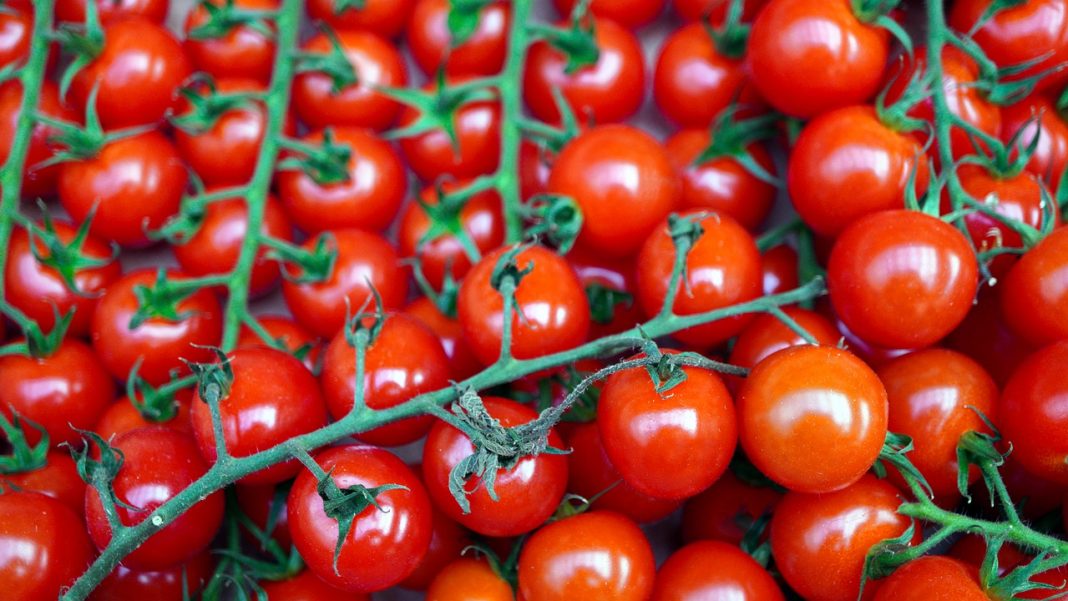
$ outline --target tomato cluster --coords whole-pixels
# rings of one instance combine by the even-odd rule
[[[6,599],[37,601],[65,596],[98,600],[216,598],[262,593],[272,601],[363,599],[394,588],[423,591],[431,601],[994,599],[1055,597],[1068,571],[1068,505],[1068,230],[1061,225],[1068,198],[1068,0],[927,0],[501,0],[197,0],[11,0],[0,6],[0,239],[4,240],[0,341],[0,578]]]

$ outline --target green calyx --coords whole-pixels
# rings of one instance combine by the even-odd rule
[[[333,478],[332,470],[319,477],[317,491],[323,501],[323,512],[338,523],[338,535],[333,558],[333,571],[338,574],[337,562],[346,539],[356,517],[371,507],[383,512],[387,511],[378,501],[379,496],[390,491],[398,490],[409,491],[407,487],[396,484],[387,484],[370,488],[357,484],[340,490]]]
[[[730,0],[730,4],[723,24],[719,28],[713,27],[708,21],[702,21],[702,25],[715,46],[718,53],[725,57],[738,60],[744,56],[751,28],[749,24],[742,22],[745,0]]]
[[[591,283],[586,286],[585,291],[590,306],[591,318],[594,322],[603,325],[611,323],[614,318],[617,307],[622,305],[628,308],[634,304],[634,297],[630,293],[597,283]]]
[[[538,24],[530,26],[531,33],[536,37],[546,40],[550,45],[564,54],[567,60],[564,70],[565,74],[571,75],[585,67],[595,65],[599,59],[600,51],[596,41],[595,21],[587,15],[591,0],[580,0],[573,8],[569,18],[569,25],[565,27],[551,27]]]
[[[79,127],[75,124],[55,119],[48,115],[37,112],[36,119],[58,132],[49,139],[49,143],[63,148],[49,159],[35,166],[41,168],[66,162],[87,160],[96,157],[107,144],[122,139],[155,131],[155,125],[136,126],[108,132],[104,131],[96,109],[96,101],[99,90],[99,84],[91,91],[87,102],[84,127]]]
[[[131,404],[145,420],[154,423],[162,423],[167,422],[176,417],[178,409],[175,393],[192,383],[189,377],[173,381],[157,388],[142,379],[139,374],[142,360],[139,356],[126,380],[126,394]]]
[[[482,10],[491,4],[493,0],[451,0],[447,20],[447,25],[451,36],[450,46],[454,48],[464,43],[474,34],[477,29]]]
[[[556,248],[561,255],[569,252],[577,239],[583,225],[583,216],[580,206],[569,196],[554,194],[541,194],[530,199],[524,206],[524,211],[531,224],[526,230],[526,238],[533,239],[543,237]]]
[[[321,141],[318,145],[296,140],[286,140],[285,145],[300,155],[284,158],[278,165],[278,170],[295,170],[304,173],[318,185],[322,186],[350,182],[349,164],[352,157],[352,149],[348,144],[336,142],[332,128],[328,128],[323,131]]]
[[[852,8],[855,16],[862,22],[884,29],[900,42],[909,56],[913,54],[913,43],[907,31],[889,15],[900,4],[900,0],[852,0]]]
[[[346,12],[363,10],[366,5],[366,0],[335,0],[333,4],[333,12],[335,16],[340,16]]]
[[[296,73],[319,73],[327,76],[331,81],[331,93],[336,95],[346,88],[359,85],[360,81],[353,65],[349,60],[335,32],[329,27],[324,25],[320,29],[321,33],[329,40],[331,47],[329,51],[323,53],[311,52],[303,52],[297,55],[297,61],[295,67]]]
[[[188,311],[181,311],[179,307],[182,301],[194,294],[202,288],[203,282],[191,279],[185,280],[174,280],[169,277],[165,268],[160,267],[157,271],[156,281],[150,286],[142,285],[135,286],[133,292],[139,304],[128,325],[131,329],[139,327],[150,319],[157,318],[172,322],[178,322],[195,314]]]
[[[176,127],[191,135],[197,135],[211,130],[222,116],[229,112],[242,108],[251,106],[260,99],[258,94],[245,92],[233,93],[221,93],[217,90],[213,81],[208,77],[202,76],[179,90],[180,94],[185,98],[189,105],[189,110],[182,114],[170,117],[170,122]]]
[[[216,361],[208,363],[197,363],[182,360],[189,368],[196,380],[198,397],[204,401],[209,403],[215,403],[227,398],[234,381],[234,375],[231,364],[231,359],[220,349],[216,347],[199,347],[210,349],[216,356]]]
[[[327,280],[333,273],[337,258],[336,243],[332,234],[327,231],[317,236],[311,251],[283,240],[269,237],[265,237],[262,243],[270,249],[266,257],[285,263],[282,273],[283,277],[292,282],[299,283],[315,283]],[[296,266],[300,273],[294,274],[289,266]]]
[[[433,90],[429,92],[414,89],[385,87],[377,89],[380,93],[417,110],[418,116],[413,122],[403,127],[388,131],[384,136],[388,139],[401,139],[414,137],[432,131],[440,130],[446,133],[454,154],[458,155],[460,151],[455,124],[456,113],[467,104],[497,100],[497,96],[492,89],[493,83],[492,79],[475,79],[457,84],[451,84],[447,82],[444,69],[439,69],[436,75],[436,84]]]
[[[80,25],[68,23],[60,25],[53,35],[65,53],[73,56],[73,58],[61,75],[59,83],[60,97],[65,100],[71,84],[75,76],[98,57],[103,50],[105,42],[105,35],[99,20],[98,8],[95,2],[85,2],[85,23]]]
[[[243,27],[257,32],[267,38],[274,38],[274,32],[265,20],[263,11],[252,11],[236,6],[235,0],[225,0],[220,3],[216,0],[201,0],[200,5],[207,14],[207,20],[189,31],[188,38],[196,40],[203,40],[223,38],[236,28]]]
[[[49,210],[43,201],[37,201],[41,211],[41,224],[18,215],[17,218],[23,226],[28,235],[31,253],[39,264],[52,269],[60,276],[68,290],[77,296],[86,297],[91,296],[79,287],[76,277],[79,272],[103,267],[112,263],[118,256],[119,248],[113,244],[111,256],[104,258],[93,257],[82,252],[97,208],[95,204],[68,243],[64,241],[57,232]]]
[[[773,186],[782,187],[782,182],[755,159],[749,151],[749,146],[755,143],[775,136],[779,115],[772,113],[746,119],[738,118],[742,107],[732,105],[719,114],[711,126],[708,146],[698,154],[692,162],[695,167],[712,160],[722,158],[731,158],[753,176]]]
[[[31,420],[22,417],[14,409],[10,409],[10,420],[4,412],[0,412],[0,430],[3,434],[9,448],[7,453],[0,455],[0,474],[13,474],[31,472],[46,466],[49,447],[49,434],[42,426]],[[38,432],[39,440],[35,445],[30,445],[26,436],[27,426]]]

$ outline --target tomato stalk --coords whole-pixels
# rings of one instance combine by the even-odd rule
[[[506,230],[506,243],[517,243],[523,235],[522,204],[518,174],[519,153],[522,136],[521,128],[523,76],[527,52],[532,41],[529,20],[532,4],[531,0],[514,0],[512,6],[512,18],[510,28],[508,53],[498,86],[502,111],[501,127],[501,153],[499,165],[495,177],[498,191],[501,197]]]

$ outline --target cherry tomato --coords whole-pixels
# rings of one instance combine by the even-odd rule
[[[948,556],[979,568],[984,560],[987,550],[987,542],[982,536],[974,534],[965,534],[949,549]],[[1021,564],[1027,562],[1030,558],[1017,547],[1010,543],[1005,543],[999,549],[997,554],[998,562],[997,576],[1001,576]]]
[[[113,441],[112,446],[124,456],[123,464],[112,484],[116,499],[121,502],[115,509],[122,524],[132,526],[150,518],[158,507],[170,500],[204,474],[208,468],[197,449],[195,441],[187,435],[164,427],[146,427],[126,433]],[[220,526],[223,517],[224,501],[220,491],[209,495],[153,534],[141,545],[125,557],[122,564],[134,570],[161,570],[190,559],[208,547]],[[85,509],[90,538],[102,550],[111,542],[112,533],[97,491],[90,486],[86,491]],[[122,504],[137,508],[133,511]]]
[[[674,552],[662,566],[656,578],[656,585],[651,598],[655,601],[696,601],[700,599],[736,599],[740,601],[779,601],[785,598],[775,581],[767,571],[750,556],[734,545],[716,541],[700,541],[686,546]]]
[[[518,164],[521,197],[525,200],[545,192],[550,174],[550,169],[554,156],[552,152],[536,143],[524,139],[520,144]]]
[[[34,16],[32,7],[12,7],[5,5],[9,9],[0,14],[0,67],[14,66],[25,60],[28,55],[33,27]]]
[[[426,554],[418,567],[398,585],[411,590],[427,590],[440,572],[452,563],[457,562],[463,553],[471,543],[469,533],[432,504],[432,527],[431,540]],[[420,472],[422,467],[416,467],[414,471]]]
[[[762,256],[763,291],[765,295],[779,294],[799,287],[798,262],[798,256],[795,250],[785,244],[779,244],[764,252]]]
[[[434,578],[426,592],[426,601],[514,601],[515,595],[510,584],[494,571],[486,561],[467,558],[460,558],[445,566]]]
[[[1016,502],[1021,514],[1035,521],[1054,510],[1063,503],[1066,490],[1063,483],[1055,482],[1031,472],[1023,466],[1019,458],[1009,455],[1000,469],[1004,481],[1012,499]],[[976,494],[976,501],[978,507],[992,507],[986,486],[977,486],[972,488]]]
[[[1052,100],[1043,94],[1034,94],[1019,102],[1001,108],[1001,140],[1008,144],[1014,137],[1026,147],[1037,136],[1037,145],[1025,168],[1029,172],[1043,179],[1053,190],[1057,189],[1068,162],[1068,124],[1060,114]]]
[[[995,198],[994,210],[1001,216],[1018,221],[1036,229],[1041,229],[1043,220],[1042,197],[1042,184],[1037,176],[1028,172],[1009,177],[999,177],[981,166],[965,164],[957,168],[959,180],[964,190],[982,203]],[[970,236],[978,249],[982,251],[998,247],[1021,248],[1023,244],[1019,234],[996,218],[977,211],[964,216],[964,221]],[[1011,255],[1001,255],[990,262],[989,269],[995,277],[1003,276],[1015,261]]]
[[[873,601],[988,601],[989,597],[984,592],[977,581],[978,575],[973,567],[954,559],[938,556],[925,556],[911,561],[898,569],[881,583]]]
[[[634,298],[636,286],[633,262],[627,259],[613,259],[594,252],[581,249],[573,249],[566,257],[586,290],[591,307],[590,339],[598,338],[627,330],[644,321],[642,312]],[[601,299],[597,289],[610,291],[611,295]]]
[[[364,380],[362,386],[366,406],[374,410],[387,409],[403,403],[423,393],[449,387],[450,377],[448,360],[438,338],[417,319],[402,313],[388,315],[382,324],[377,336],[367,349],[364,359]],[[343,330],[335,336],[325,351],[321,383],[330,415],[336,420],[342,420],[352,411],[357,390],[356,351]],[[433,419],[429,414],[397,421],[359,434],[358,438],[369,443],[382,446],[395,446],[410,443],[422,437],[430,428]]]
[[[413,0],[366,0],[357,7],[339,0],[309,0],[306,5],[310,18],[321,21],[335,30],[362,30],[371,31],[388,38],[394,38],[403,30],[412,11]]]
[[[293,84],[293,105],[302,122],[312,129],[321,129],[328,126],[346,126],[382,130],[392,125],[402,107],[400,103],[377,91],[376,87],[404,87],[408,82],[407,68],[399,51],[387,40],[367,31],[337,31],[335,34],[345,57],[351,65],[358,83],[343,88],[335,93],[333,80],[326,73],[313,71],[297,74]],[[321,32],[305,42],[302,48],[304,52],[329,54],[333,49],[331,38]]]
[[[67,339],[60,344],[51,356],[38,358],[15,354],[0,357],[0,379],[4,384],[0,389],[0,412],[10,419],[12,409],[22,417],[46,429],[52,446],[64,443],[78,445],[82,436],[70,427],[86,430],[91,429],[115,397],[114,385],[97,356],[87,344],[74,339]],[[35,428],[27,427],[25,431],[29,444],[35,444],[41,437]]]
[[[679,183],[670,157],[661,144],[643,131],[629,125],[608,125],[589,129],[570,142],[558,156],[553,166],[548,185],[549,193],[572,197],[584,217],[578,244],[597,254],[620,258],[634,255],[648,236],[679,203]]]
[[[569,106],[581,122],[609,123],[622,121],[631,116],[640,108],[646,90],[644,59],[639,41],[634,34],[612,21],[593,17],[594,40],[599,52],[596,63],[582,67],[573,73],[567,73],[568,56],[545,41],[538,41],[529,48],[523,83],[524,100],[535,117],[543,121],[558,123],[560,116],[553,93],[553,88],[558,88]]]
[[[731,0],[672,0],[673,9],[686,21],[708,20],[712,24],[720,24],[724,19],[731,4]],[[768,0],[743,0],[743,8],[742,19],[748,23],[752,20]]]
[[[163,24],[169,9],[170,0],[96,0],[99,18],[102,23],[106,24],[130,17],[142,17],[157,23]],[[55,4],[56,20],[62,22],[68,22],[81,24],[85,22],[86,0],[57,0]]]
[[[866,476],[842,490],[825,494],[788,492],[778,505],[770,524],[772,553],[776,565],[786,582],[804,598],[814,601],[854,601],[858,596],[865,557],[872,546],[884,540],[902,535],[909,527],[910,519],[897,513],[897,509],[904,501],[894,486],[871,475]],[[825,458],[818,465],[831,466],[832,462]]]
[[[682,217],[698,219],[703,233],[689,250],[686,267],[673,307],[675,315],[690,315],[718,309],[757,298],[761,294],[762,278],[759,252],[750,234],[731,217],[715,214],[703,217],[691,212]],[[666,297],[675,260],[675,248],[668,227],[663,224],[647,238],[636,262],[638,301],[645,314],[651,317],[659,313]],[[720,343],[739,333],[753,316],[748,314],[718,320],[676,332],[673,337],[689,345],[707,348]]]
[[[1056,409],[1064,394],[1068,394],[1068,373],[1063,368],[1068,358],[1068,342],[1062,341],[1047,346],[1028,357],[1016,370],[1006,385],[996,407],[997,423],[1006,440],[1012,443],[1013,454],[1025,469],[1043,478],[1064,484],[1068,483],[1068,432],[1067,417]]]
[[[765,514],[771,512],[783,494],[775,488],[751,485],[738,478],[731,470],[727,470],[712,486],[686,501],[683,509],[681,530],[684,541],[713,540],[726,542],[736,545],[741,542],[749,528]]]
[[[817,300],[816,309],[833,323],[841,335],[841,342],[844,347],[870,365],[876,367],[880,366],[895,358],[905,355],[913,351],[913,349],[903,348],[892,348],[876,345],[863,340],[850,330],[837,314],[834,309],[831,302],[826,296]]]
[[[248,25],[240,24],[231,27],[221,37],[203,38],[191,36],[190,32],[210,21],[209,12],[199,3],[188,15],[185,21],[185,32],[184,51],[198,71],[205,72],[216,78],[246,78],[265,83],[270,81],[274,60],[275,44],[271,36]],[[232,4],[236,9],[267,11],[278,9],[277,0],[237,0]],[[225,0],[206,0],[216,5],[222,5]],[[271,22],[265,19],[260,25]]]
[[[0,579],[4,584],[5,596],[22,601],[52,601],[81,574],[93,559],[92,549],[79,515],[59,501],[45,495],[33,492],[8,492],[0,496],[0,540],[4,541],[4,550],[0,555]]]
[[[1040,345],[1068,338],[1068,275],[1065,266],[1068,262],[1068,229],[1060,228],[1053,231],[1016,262],[1000,285],[1001,312],[1008,325],[1019,335],[1031,344]]]
[[[494,483],[498,501],[491,499],[484,485],[474,476],[465,484],[471,512],[464,514],[449,489],[449,475],[454,467],[474,452],[474,447],[466,434],[439,420],[430,430],[423,450],[423,474],[429,496],[447,516],[473,531],[490,536],[513,536],[528,532],[542,524],[557,508],[566,488],[568,475],[567,457],[555,454],[542,454],[521,458],[511,469],[499,469]],[[538,416],[532,409],[510,400],[497,397],[483,397],[483,402],[488,413],[505,427],[514,427],[533,420]],[[549,431],[548,445],[563,450],[563,441],[554,429]]]
[[[80,114],[84,114],[89,99],[96,88],[96,111],[105,130],[156,123],[177,106],[178,98],[177,90],[194,71],[180,44],[164,26],[143,18],[128,18],[117,20],[104,27],[104,43],[99,53],[73,77],[70,87],[70,98]]]
[[[121,380],[125,380],[136,363],[141,360],[137,374],[149,384],[158,385],[169,381],[172,370],[187,374],[188,369],[181,359],[193,362],[210,362],[214,357],[211,350],[205,347],[217,344],[221,336],[222,323],[221,308],[217,299],[209,290],[201,289],[176,303],[177,321],[152,313],[141,325],[131,326],[139,305],[136,292],[139,287],[152,288],[156,283],[158,274],[148,268],[131,272],[110,286],[99,302],[91,324],[93,347],[100,360],[111,374]],[[169,281],[179,281],[187,276],[174,272],[167,272]]]
[[[410,168],[423,182],[428,183],[450,178],[459,180],[470,179],[497,170],[500,156],[500,132],[501,110],[499,102],[495,99],[469,102],[458,108],[453,117],[453,124],[457,143],[455,147],[446,132],[440,128],[432,129],[418,135],[401,139],[399,143]],[[399,126],[411,125],[419,116],[419,110],[405,106],[399,119]],[[432,85],[428,84],[423,90],[433,90]]]
[[[646,24],[657,18],[663,11],[665,0],[593,0],[589,5],[588,11],[596,16],[611,20],[631,30]],[[558,13],[563,17],[569,17],[578,0],[552,0]]]
[[[606,453],[627,484],[646,495],[663,499],[683,499],[694,495],[714,483],[725,471],[733,454],[737,441],[735,410],[729,393],[719,376],[712,371],[691,367],[681,368],[687,378],[665,393],[659,393],[647,370],[642,366],[614,373],[606,379],[599,398],[597,424]]]
[[[463,43],[454,46],[452,36],[447,22],[451,6],[449,0],[416,0],[410,15],[406,32],[407,41],[412,57],[424,74],[433,75],[444,63],[446,73],[451,76],[494,75],[503,67],[507,49],[511,15],[510,3],[504,2],[490,2],[479,10],[477,24],[472,34]]]
[[[252,521],[262,534],[266,534],[284,550],[288,550],[292,544],[292,538],[290,533],[287,506],[289,486],[284,484],[249,485],[239,484],[235,486],[236,499],[243,513]],[[249,538],[256,547],[263,548],[264,546],[258,536],[248,530]]]
[[[84,507],[86,484],[79,475],[77,467],[67,449],[48,451],[43,465],[30,471],[0,474],[0,490],[7,488],[11,491],[26,491],[40,493],[58,500],[79,515]]]
[[[711,144],[711,134],[703,129],[681,130],[667,140],[665,147],[678,172],[681,185],[681,204],[683,208],[708,210],[732,217],[748,230],[756,230],[767,216],[773,205],[776,193],[775,187],[753,174],[732,157],[718,157],[695,165],[694,160]],[[770,155],[763,145],[753,143],[746,150],[769,174],[775,169]]]
[[[295,224],[310,235],[329,229],[354,228],[381,231],[387,228],[400,208],[407,191],[407,177],[400,156],[391,144],[364,130],[348,128],[339,128],[331,130],[336,143],[346,146],[351,153],[346,166],[346,181],[335,183],[320,183],[302,170],[281,170],[277,176],[278,192],[287,212]],[[324,132],[315,132],[302,138],[303,143],[318,145],[323,141]]]
[[[569,349],[584,342],[589,328],[590,314],[587,298],[573,270],[562,257],[541,246],[531,246],[518,253],[514,260],[519,271],[530,270],[519,282],[515,292],[515,303],[511,328],[511,355],[519,359],[527,359]],[[460,286],[458,301],[458,315],[466,341],[477,358],[485,365],[493,363],[501,353],[504,313],[502,296],[491,286],[491,276],[498,262],[507,250],[502,248],[485,256],[471,270]]]
[[[277,315],[261,315],[256,318],[260,325],[272,337],[283,345],[288,352],[301,359],[306,367],[314,373],[318,373],[319,357],[322,349],[323,341],[289,317]],[[243,325],[238,338],[237,348],[253,346],[270,346],[263,340],[248,326]]]
[[[1002,316],[999,304],[999,288],[982,287],[979,292],[977,302],[963,322],[944,341],[946,346],[964,354],[977,361],[1000,386],[1004,385],[1020,362],[1033,351],[1033,347],[1009,328]]]
[[[183,586],[189,595],[196,595],[212,578],[215,562],[210,552],[202,552],[186,562],[178,565],[156,571],[139,571],[128,568],[120,564],[114,571],[105,578],[89,597],[90,601],[126,601],[130,599],[151,599],[155,601],[183,601],[189,596],[183,596]]]
[[[889,51],[889,35],[886,30],[860,21],[847,0],[770,0],[754,20],[747,47],[748,63],[753,83],[765,99],[775,108],[792,116],[807,118],[832,109],[865,102],[879,90]]]
[[[403,311],[419,320],[437,336],[443,348],[448,359],[451,378],[456,381],[461,381],[477,373],[481,368],[481,364],[471,351],[463,337],[462,327],[457,319],[446,316],[441,311],[431,300],[425,297],[421,297],[410,303]]]
[[[770,314],[761,314],[754,318],[739,334],[731,351],[728,363],[741,367],[752,368],[769,356],[784,348],[809,344],[804,338],[796,333],[775,316]],[[816,312],[794,307],[784,307],[783,311],[809,334],[821,346],[836,346],[841,336],[833,325],[825,318]],[[743,380],[729,375],[725,379],[728,385],[734,390],[741,386]]]
[[[368,601],[370,597],[362,594],[356,595],[331,586],[318,577],[310,570],[305,570],[297,575],[286,580],[260,583],[269,601]]]
[[[783,349],[764,359],[753,368],[738,393],[739,431],[741,444],[752,463],[771,479],[791,490],[812,493],[823,493],[842,489],[857,481],[866,473],[880,453],[887,430],[888,409],[886,391],[874,372],[858,358],[846,351],[834,347],[803,345]],[[811,469],[818,463],[820,470]]]
[[[190,416],[190,405],[193,392],[189,389],[184,389],[175,393],[174,403],[175,407],[175,415],[167,421],[152,421],[141,414],[128,397],[123,397],[108,407],[100,417],[93,430],[105,440],[110,440],[130,431],[149,426],[156,426],[167,427],[192,436],[193,432]]]
[[[75,269],[73,279],[78,291],[71,290],[58,270],[38,261],[30,245],[31,239],[24,228],[12,232],[7,251],[7,262],[5,268],[6,300],[40,326],[44,332],[50,332],[55,325],[56,310],[62,315],[75,312],[67,331],[69,335],[80,336],[87,334],[100,294],[122,275],[119,261],[112,261],[100,266]],[[112,250],[102,241],[90,235],[83,240],[80,251],[83,257],[98,260],[108,260],[112,255]],[[54,226],[57,239],[68,245],[76,236],[76,229],[67,222],[55,221]],[[34,244],[38,255],[51,258],[50,252],[35,235]]]
[[[358,485],[371,489],[388,484],[404,486],[376,495],[376,505],[370,505],[357,515],[340,549],[335,571],[334,553],[339,531],[338,522],[324,511],[324,501],[317,491],[317,481],[312,472],[302,471],[291,489],[288,505],[290,528],[296,547],[312,572],[329,585],[351,592],[371,592],[387,588],[406,578],[419,564],[427,550],[431,535],[431,507],[425,489],[415,474],[396,456],[382,449],[358,445],[347,445],[327,449],[317,454],[315,460],[342,490]]]
[[[145,246],[149,241],[145,231],[157,229],[172,215],[178,211],[188,178],[183,161],[173,144],[159,132],[154,131],[110,141],[92,158],[62,163],[59,174],[58,193],[62,206],[76,222],[81,223],[95,210],[90,230],[96,236],[126,246]]]
[[[648,599],[653,586],[655,566],[652,550],[644,534],[633,522],[618,514],[606,511],[593,511],[551,523],[534,533],[525,543],[519,558],[519,595],[526,599],[545,601],[581,599],[592,601],[636,601]]]
[[[835,311],[848,328],[862,339],[880,346],[894,348],[916,348],[931,345],[943,338],[962,322],[973,302],[978,284],[978,267],[974,252],[967,240],[956,228],[939,219],[916,211],[898,210],[875,213],[859,219],[844,230],[835,243],[828,265],[828,288]]]
[[[51,196],[55,191],[58,174],[60,169],[57,164],[38,169],[37,165],[52,158],[55,154],[54,149],[49,143],[49,139],[59,132],[39,121],[33,127],[22,172],[22,196],[28,198]],[[0,161],[6,162],[10,154],[12,144],[16,138],[17,122],[21,113],[22,95],[22,85],[16,80],[0,86]],[[47,80],[40,84],[37,112],[53,119],[69,122],[78,122],[78,117],[61,102],[57,85]],[[9,17],[8,13],[0,13],[0,45],[3,41],[3,20]]]
[[[283,281],[282,290],[286,304],[299,324],[318,336],[332,337],[345,323],[347,309],[356,310],[372,297],[372,286],[382,298],[383,310],[398,308],[407,297],[408,283],[396,252],[389,242],[376,234],[354,229],[330,231],[332,238],[327,244],[337,255],[332,269],[326,280],[319,282],[298,282],[287,279]],[[315,239],[310,239],[302,246],[307,250],[314,249]],[[289,267],[291,276],[297,276]]]

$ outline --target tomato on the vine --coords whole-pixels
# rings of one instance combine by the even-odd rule
[[[60,168],[56,165],[37,166],[55,156],[55,149],[48,140],[59,132],[39,121],[32,130],[22,171],[22,196],[28,198],[49,196],[54,193]],[[0,161],[6,162],[16,138],[17,124],[21,112],[23,88],[17,79],[0,85]],[[36,112],[58,121],[77,122],[78,118],[60,99],[58,87],[47,79],[41,84]],[[0,44],[3,40],[3,20],[8,13],[0,13]]]
[[[387,38],[394,38],[405,29],[408,19],[412,12],[413,0],[364,0],[358,4],[341,0],[308,0],[306,5],[309,16],[314,20],[321,21],[335,30],[362,30],[371,31]]]
[[[452,118],[456,141],[454,145],[447,132],[440,128],[435,128],[410,137],[402,138],[399,143],[409,167],[423,182],[428,184],[447,179],[464,180],[490,173],[497,169],[500,158],[501,141],[500,137],[501,109],[498,99],[468,101],[456,110]],[[418,109],[409,106],[404,108],[400,115],[398,123],[400,127],[411,125],[420,115]],[[433,91],[433,84],[426,84],[424,91]]]
[[[29,52],[34,16],[32,8],[9,7],[5,5],[9,9],[0,13],[0,67],[14,66],[25,59]]]
[[[320,578],[311,570],[305,570],[286,580],[267,582],[261,582],[263,591],[269,601],[369,601],[370,597],[362,594],[355,595],[351,592],[345,591],[329,585]]]
[[[0,540],[4,541],[5,552],[0,553],[0,579],[4,584],[5,596],[22,601],[52,601],[81,574],[93,559],[93,552],[80,517],[76,512],[59,501],[37,492],[16,492],[0,493]]]
[[[999,286],[1002,315],[1012,330],[1032,344],[1037,345],[1068,339],[1068,272],[1065,268],[1068,263],[1068,228],[1057,228],[1026,253],[1015,263]]]
[[[764,567],[735,545],[717,541],[700,541],[688,545],[674,552],[660,568],[652,597],[656,601],[679,601],[703,599],[737,599],[741,601],[780,601],[785,598],[774,579]]]
[[[190,60],[197,69],[216,78],[248,78],[265,84],[270,80],[274,61],[275,44],[271,35],[246,24],[233,25],[220,37],[197,37],[189,34],[197,28],[206,24],[210,19],[208,11],[202,4],[198,4],[187,16],[184,27],[186,35],[184,48]],[[278,10],[278,0],[231,0],[234,8],[240,10],[263,11]],[[204,0],[218,6],[228,0]]]
[[[437,305],[429,298],[423,297],[411,302],[405,307],[404,312],[416,318],[431,330],[438,338],[448,359],[451,378],[456,381],[461,381],[477,373],[481,368],[481,364],[470,349],[463,335],[462,326],[456,318],[445,315]]]
[[[448,76],[472,76],[496,74],[503,66],[508,46],[508,36],[511,18],[511,7],[509,2],[498,1],[485,3],[478,11],[477,24],[468,38],[458,45],[454,43],[448,22],[452,4],[447,0],[416,0],[410,14],[406,31],[406,39],[413,59],[425,75],[433,75],[443,66]]]
[[[426,601],[515,601],[515,594],[510,584],[505,580],[484,560],[465,558],[459,558],[442,568],[429,585],[426,592]]]
[[[1068,416],[1057,409],[1068,390],[1068,373],[1064,368],[1068,359],[1068,342],[1062,341],[1045,347],[1031,355],[1018,367],[1006,385],[996,406],[997,425],[1007,441],[1012,444],[1013,456],[1029,471],[1043,478],[1068,484]]]
[[[235,486],[235,494],[237,502],[242,511],[260,531],[259,534],[265,535],[276,542],[284,551],[292,546],[292,537],[289,530],[287,503],[289,484],[284,482],[280,484],[251,485],[240,483]],[[250,529],[247,533],[249,537],[258,548],[263,548],[265,542]]]
[[[90,601],[127,601],[131,599],[151,599],[155,601],[184,601],[201,590],[211,579],[214,573],[215,561],[211,553],[206,550],[185,562],[174,566],[153,571],[133,570],[120,564],[101,583],[89,597]]]
[[[37,492],[53,498],[63,503],[79,515],[84,507],[86,484],[79,475],[76,464],[67,449],[49,450],[45,456],[43,465],[28,471],[9,473],[0,472],[0,490]]]
[[[654,20],[662,13],[666,0],[592,0],[588,5],[589,12],[596,16],[611,20],[629,29],[633,30]],[[569,17],[579,0],[553,0],[553,4],[561,17]]]
[[[286,351],[301,359],[305,366],[314,373],[318,374],[319,364],[319,357],[324,343],[321,338],[313,334],[290,317],[279,315],[260,315],[255,318],[264,330],[276,343],[280,343]],[[237,348],[255,346],[272,346],[245,324],[239,333]]]
[[[718,24],[723,21],[730,7],[732,0],[672,0],[672,5],[674,9],[683,20],[690,21],[707,20],[713,24]],[[751,21],[768,0],[742,0],[742,19],[747,22]]]
[[[1068,162],[1068,122],[1062,117],[1053,100],[1044,94],[1033,94],[1023,100],[1001,108],[1001,120],[1000,139],[1006,144],[1015,139],[1026,148],[1037,136],[1037,144],[1024,169],[1046,181],[1052,190],[1057,189]]]
[[[768,295],[780,294],[799,287],[798,260],[798,254],[793,248],[785,244],[779,244],[762,253],[763,294]]]
[[[765,514],[771,514],[783,494],[779,489],[769,486],[761,486],[749,483],[736,476],[733,471],[727,470],[712,486],[687,500],[683,508],[681,533],[684,541],[713,540],[726,542],[736,545],[741,542],[749,529]]]
[[[454,562],[461,561],[460,557],[468,548],[471,543],[470,533],[432,504],[432,527],[430,543],[426,554],[416,569],[407,577],[399,583],[400,587],[412,590],[428,590],[439,573]],[[413,471],[421,472],[421,468],[413,466]],[[432,593],[427,591],[428,598],[433,599]]]
[[[752,368],[769,356],[784,348],[809,344],[805,338],[793,330],[775,315],[763,314],[754,318],[739,334],[731,350],[728,363],[741,367]],[[813,338],[817,344],[824,346],[835,346],[841,337],[834,325],[817,312],[795,307],[783,307],[783,312]],[[729,376],[725,381],[735,390],[744,380]]]
[[[939,556],[924,556],[906,563],[884,580],[878,582],[874,601],[987,601],[990,599],[978,583],[978,574],[976,569],[955,559]]]
[[[99,418],[93,430],[105,440],[115,438],[127,432],[147,426],[160,426],[170,428],[192,436],[193,432],[190,416],[192,390],[184,389],[174,393],[174,416],[165,421],[155,421],[144,415],[134,405],[129,398],[124,396],[109,406]]]
[[[157,23],[162,24],[166,18],[170,2],[169,0],[95,0],[100,21],[105,24],[132,17],[142,17]],[[86,18],[86,0],[55,0],[55,14],[57,22],[84,23]]]
[[[1003,386],[1015,369],[1035,349],[1009,327],[1002,315],[999,303],[1000,286],[992,288],[988,287],[981,288],[975,304],[965,319],[943,342],[945,346],[962,353],[977,361],[999,385]]]

